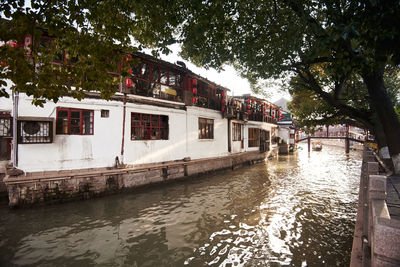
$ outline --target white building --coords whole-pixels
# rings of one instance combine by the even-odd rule
[[[234,118],[226,115],[231,104],[226,102],[227,89],[217,85],[197,75],[182,67],[144,55],[138,55],[142,61],[139,69],[144,70],[142,76],[133,74],[132,78],[134,86],[130,88],[125,86],[121,91],[128,94],[118,93],[109,101],[100,99],[97,94],[88,94],[82,102],[69,97],[62,97],[58,103],[48,102],[43,107],[36,107],[31,104],[32,98],[23,94],[19,95],[18,108],[17,138],[12,137],[13,103],[11,98],[0,98],[0,143],[1,149],[0,172],[5,173],[6,166],[12,164],[25,173],[114,167],[177,161],[190,158],[191,160],[227,156],[231,154],[250,151],[268,150],[276,147],[276,118],[271,116],[274,106],[253,97],[247,108],[235,111]],[[145,97],[143,89],[148,79],[152,79],[152,92]],[[146,68],[152,69],[153,77],[145,78]],[[155,66],[162,69],[154,80]],[[261,112],[261,117],[252,121],[251,116]],[[16,149],[11,148],[13,142],[17,142]],[[166,79],[161,73],[169,73]],[[270,108],[267,115],[266,107]]]

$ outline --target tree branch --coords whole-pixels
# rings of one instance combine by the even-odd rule
[[[349,73],[347,73],[347,74],[341,77],[339,81],[335,81],[334,96],[335,99],[339,101],[340,101],[340,97],[343,91],[344,87],[345,84],[349,76]]]
[[[310,72],[308,68],[307,68],[302,71],[298,70],[297,72],[299,76],[307,85],[309,89],[317,94],[330,105],[338,109],[345,115],[356,119],[361,121],[366,124],[370,124],[369,122],[369,118],[371,114],[370,111],[364,110],[359,110],[345,104],[344,104],[337,100],[330,94],[322,90],[322,89],[313,76]],[[303,74],[306,73],[307,77]]]

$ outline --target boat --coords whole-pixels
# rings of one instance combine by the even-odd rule
[[[312,149],[315,151],[321,151],[322,149],[322,144],[319,142],[315,143],[312,143]]]

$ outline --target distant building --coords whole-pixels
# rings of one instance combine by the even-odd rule
[[[295,150],[295,140],[296,130],[293,124],[291,112],[290,114],[287,110],[287,103],[290,101],[284,98],[282,98],[273,103],[281,108],[281,116],[279,121],[277,122],[278,126],[278,134],[282,139],[282,143],[280,150],[281,154],[286,154],[286,150],[291,151]]]

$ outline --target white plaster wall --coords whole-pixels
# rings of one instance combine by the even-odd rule
[[[282,138],[283,141],[287,144],[289,144],[290,130],[288,127],[280,126],[279,125],[278,132],[278,137]]]
[[[220,112],[196,107],[188,107],[187,111],[182,110],[130,103],[127,103],[125,129],[124,164],[139,164],[178,160],[188,157],[195,159],[228,155],[227,119],[223,119]],[[94,111],[94,135],[55,135],[55,122],[54,129],[53,143],[47,144],[18,144],[18,167],[26,172],[108,167],[114,166],[116,155],[121,160],[122,127],[123,113],[123,103],[118,101],[109,101],[98,99],[85,99],[80,101],[67,97],[60,99],[59,103],[47,102],[43,108],[31,105],[31,98],[21,93],[19,104],[19,116],[40,117],[56,119],[56,111],[57,107],[90,109]],[[131,112],[165,115],[169,116],[169,140],[160,140],[136,141],[131,140]],[[214,119],[214,140],[198,140],[198,117]],[[12,100],[1,98],[1,110],[12,110]],[[111,112],[109,118],[101,118],[100,109],[107,109]]]
[[[187,109],[187,155],[193,159],[205,158],[221,156],[228,155],[228,120],[223,118],[221,112],[197,107],[192,107],[188,106]],[[198,139],[198,118],[203,118],[214,119],[214,139]]]
[[[241,141],[232,141],[231,149],[232,153],[238,153],[243,152],[245,151],[244,147],[242,150],[241,147]]]
[[[128,164],[139,164],[178,160],[188,157],[195,159],[215,157],[228,155],[228,120],[223,118],[221,112],[197,107],[187,107],[187,110],[174,109],[134,103],[127,103],[126,110],[125,133],[124,137],[125,141],[123,163]],[[56,111],[57,107],[84,109],[94,110],[94,135],[55,135],[55,121],[53,129],[54,130],[53,143],[47,144],[18,144],[19,168],[26,172],[111,167],[115,165],[115,156],[122,160],[121,156],[123,109],[123,103],[119,101],[108,101],[100,99],[85,99],[80,101],[67,97],[62,98],[58,103],[48,102],[42,108],[31,105],[32,98],[21,93],[19,104],[19,116],[39,117],[56,119]],[[169,140],[151,140],[143,141],[131,140],[131,112],[163,115],[167,115],[169,119]],[[232,153],[244,151],[256,151],[260,148],[248,148],[248,127],[254,127],[271,131],[272,124],[257,122],[244,123],[244,149],[240,149],[240,141],[232,143]],[[214,119],[214,139],[206,140],[198,139],[198,118]],[[0,98],[0,110],[12,111],[12,99]],[[109,118],[101,118],[101,109],[109,110]]]
[[[138,164],[151,163],[175,160],[182,160],[186,155],[186,111],[180,110],[146,105],[141,105],[128,103],[127,106],[125,140],[125,164]],[[131,113],[134,112],[161,115],[167,115],[169,123],[169,140],[148,140],[144,141],[138,140],[131,140]]]
[[[47,102],[43,108],[31,105],[31,98],[21,95],[19,103],[19,116],[29,116],[51,118],[56,118],[56,108],[59,107],[88,109],[94,110],[94,135],[55,135],[55,122],[53,126],[54,134],[53,143],[47,144],[18,144],[18,167],[26,172],[37,171],[62,170],[87,168],[106,167],[115,166],[115,157],[120,155],[122,132],[122,102],[90,99],[79,101],[67,97],[63,98],[56,104],[52,102]],[[108,109],[111,115],[107,118],[101,118],[100,113],[100,109]]]

